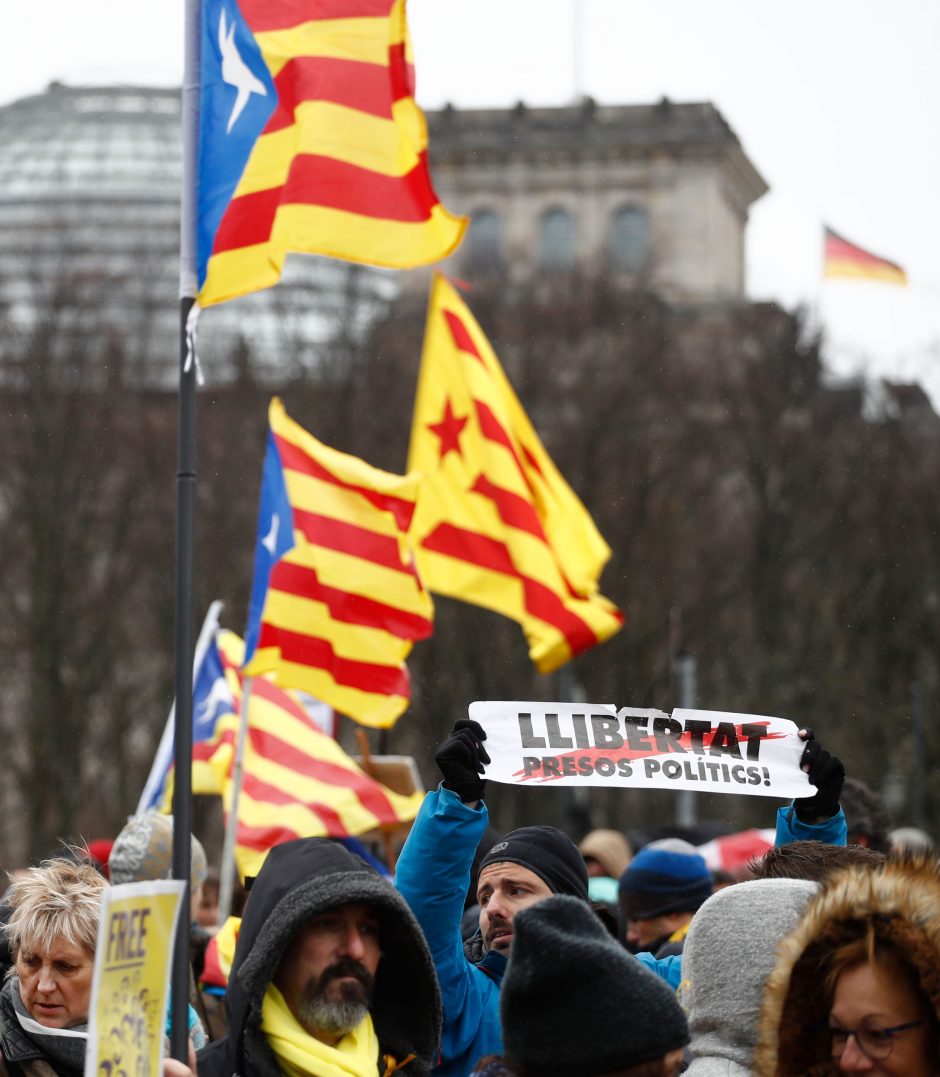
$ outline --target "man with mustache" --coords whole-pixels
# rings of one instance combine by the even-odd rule
[[[444,779],[439,788],[427,795],[398,862],[396,884],[410,905],[427,938],[441,984],[444,1012],[440,1065],[434,1072],[442,1077],[466,1077],[481,1056],[501,1053],[502,1037],[499,1009],[499,991],[513,939],[516,913],[554,894],[564,894],[588,901],[588,874],[583,857],[565,833],[548,826],[522,827],[504,836],[482,857],[476,888],[479,913],[479,935],[469,941],[466,955],[459,931],[474,855],[487,827],[487,811],[482,799],[486,782],[480,776],[489,758],[483,743],[487,735],[476,721],[462,719],[434,756]]]
[[[325,839],[305,838],[280,844],[270,851],[253,885],[239,933],[226,998],[228,1033],[198,1054],[199,1077],[270,1077],[343,1073],[352,1077],[428,1074],[435,1058],[441,1022],[440,996],[430,953],[414,917],[396,890],[370,866],[338,844]]]

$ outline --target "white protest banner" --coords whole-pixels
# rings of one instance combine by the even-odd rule
[[[487,733],[485,747],[491,759],[484,777],[504,784],[684,789],[790,798],[808,797],[816,791],[798,765],[805,745],[794,722],[774,717],[703,710],[675,709],[671,715],[655,709],[616,708],[611,704],[590,704],[490,701],[470,703],[469,714]]]
[[[84,1077],[159,1077],[163,1055],[173,946],[182,895],[187,883],[173,880],[114,885],[104,892],[94,967]]]

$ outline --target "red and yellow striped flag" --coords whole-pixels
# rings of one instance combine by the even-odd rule
[[[908,281],[905,271],[899,265],[873,254],[850,242],[830,229],[826,226],[824,244],[824,275],[828,278],[842,278],[875,280],[907,286]]]
[[[620,612],[598,592],[599,575],[611,553],[588,513],[547,455],[479,325],[454,289],[438,275],[432,290],[410,444],[409,469],[422,471],[425,483],[411,530],[421,574],[432,591],[491,609],[520,622],[528,641],[530,657],[541,672],[548,672],[617,632],[623,623]]]
[[[253,679],[236,841],[236,859],[241,876],[256,874],[268,850],[278,843],[302,836],[350,837],[412,821],[420,806],[423,794],[398,795],[364,773],[335,740],[320,730],[293,693],[284,690],[264,677]],[[243,657],[244,644],[233,632],[220,632],[219,641],[227,678],[235,700],[235,713],[220,720],[215,742],[200,749],[199,768],[194,767],[194,792],[222,793],[226,815],[231,805],[230,781],[242,694],[240,667]]]
[[[467,219],[449,214],[434,194],[428,166],[426,122],[414,99],[414,71],[404,0],[239,0],[238,5],[205,4],[202,58],[203,80],[199,159],[198,302],[203,307],[276,284],[288,251],[307,252],[392,268],[407,268],[439,261],[460,245]]]
[[[415,508],[419,475],[397,476],[374,468],[361,460],[324,445],[288,417],[276,398],[269,409],[270,429],[286,495],[285,519],[278,525],[292,530],[292,542],[271,568],[261,613],[258,645],[245,670],[249,676],[272,672],[280,686],[301,689],[364,725],[388,728],[409,705],[410,685],[405,661],[414,641],[432,634],[433,604],[418,575],[407,534]]]

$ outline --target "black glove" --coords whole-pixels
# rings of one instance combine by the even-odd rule
[[[845,767],[840,759],[823,748],[815,738],[812,730],[799,730],[799,736],[807,742],[800,760],[800,767],[808,776],[810,782],[817,790],[814,796],[795,800],[795,808],[797,816],[802,822],[811,823],[831,818],[839,812],[839,802],[845,777]]]
[[[473,802],[482,799],[486,783],[480,775],[490,759],[481,742],[486,739],[486,733],[476,721],[465,719],[456,723],[449,738],[442,743],[435,754],[435,760],[442,774],[444,786],[458,794],[463,802]]]

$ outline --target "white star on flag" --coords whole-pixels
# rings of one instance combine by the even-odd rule
[[[228,28],[224,9],[220,13],[219,36],[219,46],[222,57],[221,71],[223,81],[237,88],[237,96],[225,130],[229,133],[248,102],[251,93],[256,93],[262,96],[267,96],[267,87],[255,76],[242,58],[235,43],[234,37],[236,28],[234,23]]]

